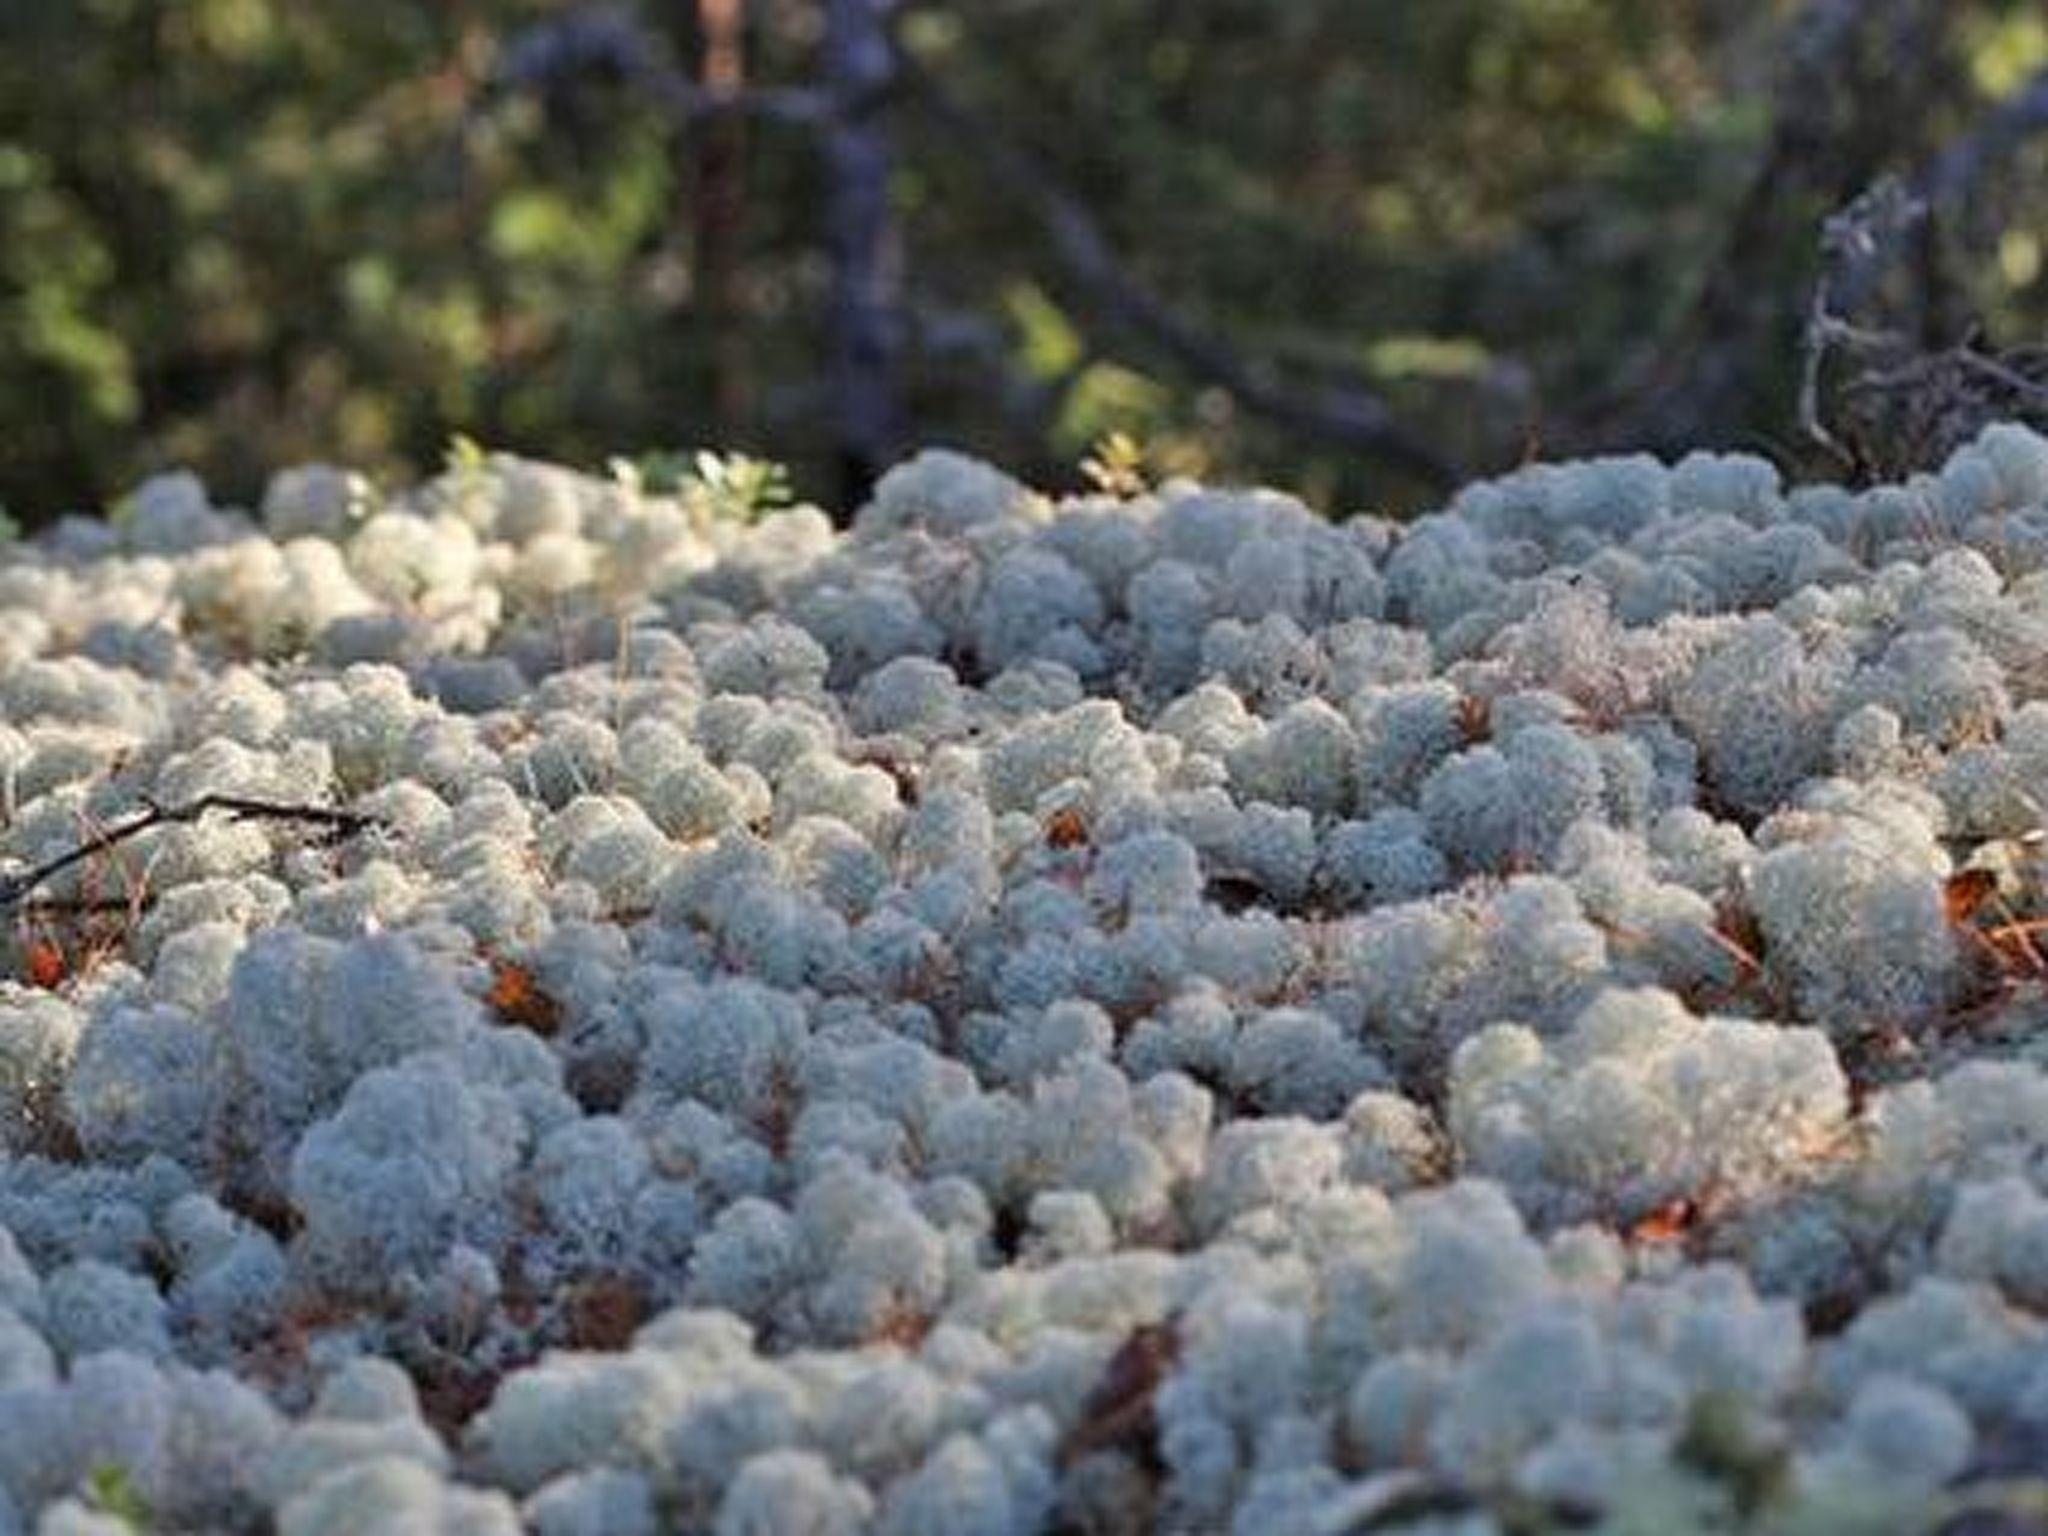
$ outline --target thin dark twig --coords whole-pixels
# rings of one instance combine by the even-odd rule
[[[154,898],[145,892],[138,897],[124,896],[68,899],[62,898],[46,898],[19,903],[19,913],[24,920],[76,919],[103,916],[126,916],[154,905]]]
[[[2020,396],[2048,404],[2048,385],[2026,376],[1999,359],[1964,347],[1957,347],[1952,353],[1955,363],[1963,369],[1980,374]]]
[[[345,837],[381,824],[377,816],[331,807],[280,803],[235,794],[213,793],[178,806],[166,806],[142,796],[143,811],[81,842],[78,846],[15,875],[0,878],[0,911],[14,907],[29,893],[63,871],[106,852],[157,826],[194,823],[210,812],[220,811],[235,819],[280,821],[316,825]]]
[[[1947,373],[1973,373],[2022,401],[2032,401],[2038,406],[2048,406],[2048,383],[2029,377],[1998,358],[1975,350],[1966,344],[1918,356],[1892,369],[1867,372],[1839,385],[1842,396],[1884,395],[1928,387]]]

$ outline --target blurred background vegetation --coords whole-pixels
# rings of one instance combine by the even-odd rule
[[[1530,454],[1709,444],[1770,452],[1795,469],[1873,470],[1878,439],[1932,452],[1949,416],[1897,395],[1956,375],[1984,410],[2035,410],[2043,397],[2029,348],[2048,317],[2048,13],[2036,0],[653,0],[597,6],[516,0],[11,0],[0,15],[0,499],[25,521],[102,506],[151,470],[189,464],[226,500],[252,500],[273,466],[329,458],[397,477],[437,465],[453,435],[597,467],[613,454],[714,446],[785,460],[801,493],[843,507],[878,465],[914,443],[952,442],[1058,483],[1107,432],[1141,440],[1153,468],[1274,480],[1337,508],[1410,508]],[[1898,192],[1884,218],[1840,214],[1886,176]]]

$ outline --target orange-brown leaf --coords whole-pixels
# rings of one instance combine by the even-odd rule
[[[929,1314],[901,1305],[889,1307],[878,1325],[869,1336],[868,1343],[892,1345],[912,1353],[921,1347],[931,1332],[936,1320]]]
[[[1960,926],[1969,922],[1997,891],[1997,875],[1991,870],[1974,868],[1963,870],[1949,877],[1944,884],[1943,900],[1946,917],[1951,924]]]
[[[1064,849],[1086,844],[1089,834],[1088,825],[1082,813],[1074,807],[1062,807],[1052,813],[1045,823],[1045,841],[1051,847]]]
[[[1710,939],[1737,962],[1739,979],[1745,986],[1761,976],[1764,942],[1760,922],[1748,908],[1735,901],[1725,899],[1716,906],[1714,921],[1708,932]]]
[[[1485,697],[1474,695],[1460,696],[1457,707],[1457,720],[1462,737],[1469,746],[1488,740],[1492,735],[1491,701]]]
[[[530,968],[513,962],[501,961],[494,965],[492,982],[485,999],[494,1014],[504,1023],[525,1028],[542,1037],[552,1036],[560,1026],[560,1006],[540,985]]]
[[[411,1372],[423,1419],[450,1441],[459,1440],[468,1424],[490,1404],[503,1380],[503,1367],[480,1365],[451,1356],[417,1364]]]
[[[70,974],[70,967],[62,949],[56,942],[46,939],[37,939],[27,945],[24,957],[24,974],[32,986],[52,991],[61,986]]]
[[[1631,1243],[1656,1245],[1681,1241],[1699,1220],[1699,1207],[1694,1200],[1681,1196],[1668,1201],[1635,1223],[1629,1230],[1628,1238]]]

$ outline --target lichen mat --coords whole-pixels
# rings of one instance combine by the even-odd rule
[[[1654,1530],[1906,1530],[2039,1517],[2048,1452],[2048,1135],[2041,791],[2048,760],[2048,441],[2002,426],[1907,485],[1787,490],[1763,461],[1709,455],[1532,466],[1412,523],[1318,519],[1286,495],[1167,484],[1060,501],[940,450],[895,468],[846,532],[808,507],[732,522],[638,484],[481,452],[396,495],[329,467],[280,474],[254,515],[217,507],[189,476],[148,482],[118,523],[66,521],[0,552],[0,1529],[579,1532],[1490,1531],[1577,1520]]]

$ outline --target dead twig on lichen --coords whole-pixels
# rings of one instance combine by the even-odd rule
[[[278,821],[319,826],[336,838],[348,837],[380,824],[375,816],[333,807],[288,804],[232,794],[206,794],[182,805],[166,806],[144,797],[142,812],[91,836],[65,852],[13,875],[0,877],[0,913],[13,909],[31,892],[64,871],[107,852],[158,826],[195,823],[209,813],[219,812],[241,821]]]

